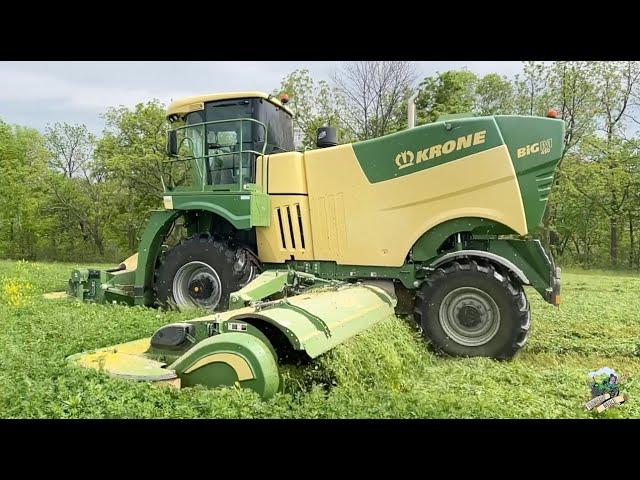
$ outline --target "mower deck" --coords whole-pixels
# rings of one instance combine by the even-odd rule
[[[286,362],[288,356],[296,352],[309,359],[313,359],[393,314],[396,298],[380,287],[371,285],[336,283],[329,285],[321,282],[319,286],[311,287],[297,295],[268,301],[250,300],[250,304],[227,312],[210,314],[189,321],[167,325],[156,331],[152,337],[74,355],[67,360],[81,367],[101,370],[110,375],[133,380],[159,382],[185,387],[199,384],[211,387],[237,385],[257,391],[262,396],[268,399],[278,391],[280,384],[278,362]],[[269,297],[299,283],[299,278],[286,271],[275,273],[271,270],[258,277],[237,293],[235,305],[239,305],[243,299],[255,299],[257,290],[264,297]],[[312,276],[305,276],[305,282],[312,282]]]

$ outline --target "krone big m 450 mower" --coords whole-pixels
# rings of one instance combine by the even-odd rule
[[[239,92],[190,97],[174,102],[168,107],[168,151],[172,158],[164,180],[164,209],[153,212],[136,254],[112,270],[74,269],[68,286],[71,294],[85,301],[206,309],[208,314],[191,321],[166,325],[149,338],[70,357],[73,362],[123,377],[183,385],[237,385],[252,388],[267,398],[279,389],[278,363],[294,358],[314,358],[393,313],[413,315],[436,350],[452,355],[511,358],[526,342],[531,326],[530,306],[522,286],[531,285],[549,304],[559,304],[560,271],[539,241],[523,238],[540,225],[563,146],[564,122],[554,118],[518,116],[450,117],[416,127],[386,136],[338,146],[333,128],[319,129],[317,149],[300,152],[294,150],[292,113],[281,100],[260,92]],[[181,240],[173,241],[178,230],[186,232]]]

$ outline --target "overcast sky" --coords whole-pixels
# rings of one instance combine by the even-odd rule
[[[308,62],[302,61],[272,62],[129,62],[0,62],[0,119],[6,122],[34,127],[43,130],[47,124],[58,122],[84,123],[95,133],[100,133],[104,127],[104,122],[100,116],[107,107],[121,105],[130,106],[156,98],[166,104],[172,100],[185,96],[222,91],[256,90],[269,92],[278,87],[282,78],[295,69],[305,67],[309,69],[314,79],[328,79],[330,72],[340,65],[336,62]],[[474,62],[416,62],[420,79],[436,72],[466,67],[473,72],[483,75],[490,72],[511,76],[521,71],[521,62]]]

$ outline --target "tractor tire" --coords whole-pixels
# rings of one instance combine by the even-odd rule
[[[215,239],[207,234],[197,234],[179,243],[167,252],[156,270],[155,281],[156,300],[161,307],[183,310],[191,308],[200,308],[210,311],[225,311],[228,307],[230,294],[238,290],[251,281],[260,271],[260,262],[250,250],[242,246],[232,247],[226,242]]]
[[[473,260],[461,260],[437,269],[425,282],[416,296],[414,317],[421,326],[425,335],[437,352],[455,356],[481,356],[504,360],[512,358],[526,343],[531,325],[530,306],[521,284],[509,276],[498,271],[491,263],[479,263]]]

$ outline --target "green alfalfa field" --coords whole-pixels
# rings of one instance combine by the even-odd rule
[[[602,272],[567,271],[563,276],[563,299],[560,309],[545,304],[533,290],[526,289],[532,304],[533,330],[528,344],[513,361],[439,357],[431,351],[410,319],[391,317],[306,366],[286,368],[284,392],[265,402],[252,392],[233,388],[208,389],[200,387],[180,390],[112,378],[100,372],[76,368],[64,362],[67,355],[148,336],[160,325],[187,318],[185,314],[134,307],[83,304],[72,300],[44,300],[42,293],[64,289],[72,264],[0,261],[0,418],[520,418],[617,418],[640,417],[640,276]],[[585,411],[584,404],[589,398],[588,373],[606,365],[624,376],[621,391],[629,396],[627,403],[599,414]]]

